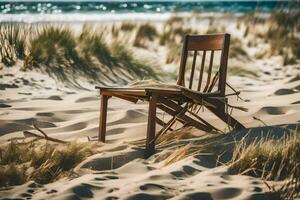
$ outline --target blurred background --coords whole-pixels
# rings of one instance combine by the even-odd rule
[[[231,61],[230,73],[234,75],[251,76],[256,76],[260,71],[256,69],[262,59],[272,64],[279,62],[283,65],[296,64],[300,56],[299,44],[300,14],[298,1],[156,1],[28,1],[0,1],[0,48],[1,68],[14,66],[23,71],[36,70],[48,74],[57,81],[77,88],[92,88],[84,85],[88,82],[92,84],[113,85],[124,85],[136,79],[161,79],[173,81],[176,77],[180,58],[182,40],[185,34],[206,34],[227,32],[232,34],[230,55]],[[86,79],[79,83],[78,78]]]

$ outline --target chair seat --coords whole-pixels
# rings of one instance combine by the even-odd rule
[[[149,87],[142,88],[136,87],[126,87],[128,88],[122,87],[104,87],[96,86],[95,88],[100,90],[101,93],[114,96],[116,94],[120,94],[132,96],[141,97],[146,97],[150,95],[152,93],[161,93],[165,95],[175,96],[180,95],[182,94],[182,90],[180,87],[176,88],[169,88]]]
[[[136,87],[138,88],[130,87],[106,87],[96,86],[95,88],[100,90],[101,93],[105,93],[106,95],[112,94],[113,97],[115,93],[119,94],[127,94],[131,96],[144,97],[149,96],[149,94],[154,93],[161,93],[165,95],[184,95],[184,93],[192,93],[195,95],[205,97],[222,97],[218,91],[209,93],[204,93],[186,88],[179,86],[177,87],[179,88],[169,88],[149,87],[142,88]]]

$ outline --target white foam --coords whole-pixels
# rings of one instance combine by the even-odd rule
[[[66,14],[59,13],[55,14],[0,14],[0,22],[23,22],[27,23],[48,22],[77,22],[96,21],[103,22],[110,21],[108,22],[115,21],[127,20],[132,21],[162,21],[166,20],[172,16],[172,13],[117,13],[100,13],[102,14],[96,13],[72,13]]]

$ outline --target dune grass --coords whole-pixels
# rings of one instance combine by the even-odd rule
[[[120,30],[128,32],[130,31],[134,31],[132,30],[136,28],[136,25],[132,23],[128,22],[125,22],[124,24],[123,22],[120,28]]]
[[[93,30],[93,28],[88,26],[84,26],[82,31],[79,37],[79,47],[81,52],[86,60],[90,61],[92,56],[93,56],[98,59],[99,62],[106,66],[110,68],[116,65],[116,61],[111,54],[109,47],[105,41],[103,34],[103,32],[101,32]]]
[[[294,135],[278,140],[270,138],[266,138],[258,141],[248,145],[243,141],[237,143],[233,155],[233,163],[230,167],[231,172],[236,173],[242,173],[262,177],[268,180],[282,180],[290,176],[296,166],[299,166],[300,162],[300,137],[295,133]],[[300,177],[300,174],[296,175]],[[300,171],[296,171],[299,173]]]
[[[56,61],[57,62],[64,59],[68,60],[74,56],[74,52],[76,44],[74,36],[68,28],[60,27],[49,26],[38,30],[37,37],[32,38],[30,42],[30,54],[32,57],[33,61],[36,65],[41,64],[49,64]]]
[[[223,27],[219,27],[213,24],[213,22],[212,20],[206,32],[206,34],[210,34],[223,33],[225,32],[225,27],[221,26]]]
[[[155,79],[159,79],[159,75],[161,75],[154,69],[158,69],[158,65],[156,63],[146,59],[138,59],[134,57],[134,55],[133,51],[127,48],[124,44],[120,43],[113,43],[111,47],[112,54],[117,61],[120,68],[126,68],[128,72],[132,74],[135,78],[139,78],[146,79],[151,77]]]
[[[232,38],[231,40],[229,54],[229,58],[244,58],[249,59],[249,57],[248,53],[244,50],[241,40],[237,38]]]
[[[67,145],[59,145],[51,143],[38,144],[36,143],[22,143],[12,142],[6,145],[1,145],[0,150],[0,187],[23,184],[28,181],[33,180],[39,183],[44,184],[52,182],[60,178],[74,174],[73,168],[87,157],[97,152],[94,144],[87,144],[71,143]]]
[[[175,16],[166,21],[164,25],[163,31],[160,36],[159,40],[159,44],[167,47],[166,63],[168,64],[173,63],[178,63],[180,60],[182,47],[182,43],[185,35],[188,34],[197,34],[197,31],[184,25],[184,18]]]
[[[0,29],[0,54],[1,62],[7,66],[11,66],[15,64],[17,60],[24,60],[22,70],[29,70],[36,69],[48,74],[59,81],[64,82],[71,86],[80,87],[78,81],[78,77],[82,77],[87,79],[91,82],[98,83],[116,82],[116,78],[125,84],[131,79],[136,79],[151,78],[158,79],[157,66],[152,66],[153,62],[149,62],[145,59],[137,58],[127,46],[120,44],[120,50],[116,50],[116,46],[108,41],[105,35],[105,29],[95,29],[88,25],[84,25],[81,32],[77,35],[69,26],[53,25],[28,25],[7,23],[9,24],[1,24]],[[139,27],[144,30],[143,34],[148,34],[148,39],[153,39],[156,33],[149,33],[149,25]],[[133,75],[128,77],[119,76],[116,71],[129,71]],[[125,53],[129,60],[124,59]],[[112,73],[107,73],[109,71]]]
[[[295,131],[294,133],[278,140],[271,138],[265,138],[254,142],[248,145],[244,140],[236,143],[233,153],[232,162],[229,168],[230,173],[235,174],[239,173],[259,177],[266,181],[280,181],[284,180],[287,182],[281,187],[276,189],[270,188],[270,194],[279,199],[292,199],[298,195],[299,195],[300,183],[300,139],[299,132]]]
[[[156,29],[153,25],[149,24],[143,24],[141,25],[140,25],[136,34],[136,36],[134,42],[134,46],[141,47],[145,47],[145,41],[150,40],[148,41],[153,41],[158,34],[157,30]]]
[[[283,65],[292,64],[296,64],[296,59],[300,59],[300,39],[299,35],[300,27],[300,10],[294,10],[291,6],[291,9],[287,10],[280,10],[272,13],[270,20],[270,27],[265,36],[267,41],[270,43],[271,49],[271,54],[275,54],[282,55],[284,59],[283,60]]]
[[[35,26],[36,30],[35,34],[28,36],[30,37],[28,47],[28,54],[26,57],[25,61],[30,61],[25,63],[24,69],[27,70],[33,68],[40,70],[48,74],[52,77],[57,79],[58,81],[68,83],[68,84],[76,87],[80,87],[79,83],[77,83],[76,78],[79,76],[86,77],[91,80],[98,81],[97,70],[86,58],[79,55],[78,48],[78,40],[69,27],[47,25],[42,27],[36,27]]]
[[[14,65],[17,59],[24,59],[25,55],[25,45],[26,39],[25,35],[26,33],[29,29],[29,27],[23,24],[1,23],[0,24],[0,56],[1,62],[8,66],[10,66]]]
[[[168,50],[166,58],[166,63],[169,64],[175,62],[173,63],[178,63],[180,61],[182,50],[182,46],[178,44],[174,44],[174,45],[169,44],[168,46]]]

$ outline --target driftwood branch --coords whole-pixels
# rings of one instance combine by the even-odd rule
[[[23,131],[24,136],[35,137],[39,139],[44,139],[55,142],[65,144],[69,143],[69,142],[54,138],[50,137],[42,130],[34,123],[36,122],[33,122],[33,127],[43,135],[41,135],[28,131]]]
[[[36,125],[35,121],[32,122],[34,123],[32,123],[34,128],[44,135],[45,138],[48,138],[47,134],[43,131]]]
[[[240,97],[240,91],[236,91],[227,81],[226,84],[234,93],[226,95],[227,96],[236,95],[238,99],[243,100],[241,101],[246,101],[244,99]]]
[[[23,132],[25,136],[34,137],[41,139],[44,139],[55,142],[60,143],[66,144],[69,143],[69,142],[61,140],[47,136],[47,137],[39,135],[29,131],[25,131]]]
[[[255,116],[253,116],[253,119],[258,121],[262,123],[263,125],[268,126],[264,121],[259,118]]]

